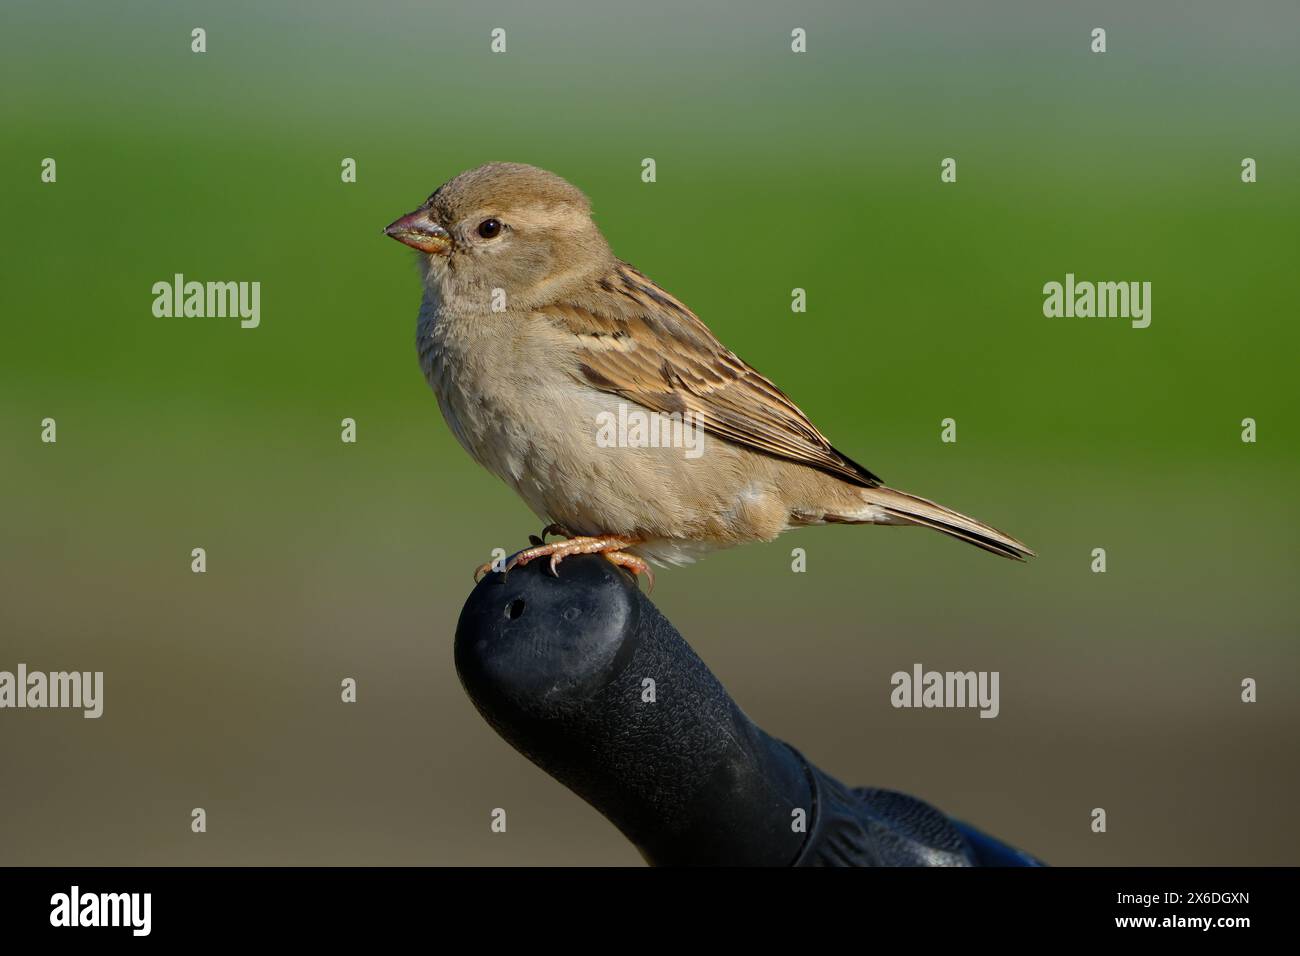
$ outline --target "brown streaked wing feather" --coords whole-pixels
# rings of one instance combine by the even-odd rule
[[[877,487],[881,479],[833,448],[797,406],[770,381],[721,344],[713,334],[687,307],[632,267],[622,262],[600,283],[597,297],[578,303],[559,303],[536,310],[579,339],[579,370],[585,383],[663,413],[694,413],[706,432],[760,452],[804,464],[863,487]]]

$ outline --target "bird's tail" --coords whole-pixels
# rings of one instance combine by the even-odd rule
[[[915,524],[931,528],[995,554],[1017,561],[1036,554],[1017,539],[986,524],[929,500],[882,486],[862,490],[862,494],[868,505],[883,516],[874,519],[883,523]]]

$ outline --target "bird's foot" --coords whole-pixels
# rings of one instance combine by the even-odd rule
[[[635,577],[645,574],[647,582],[647,593],[653,593],[655,582],[655,576],[649,563],[638,556],[622,551],[608,551],[604,553],[605,558],[615,565],[628,568]]]
[[[552,575],[558,576],[558,566],[565,557],[581,554],[602,554],[615,565],[627,568],[635,575],[646,574],[651,591],[654,585],[654,575],[646,561],[623,550],[638,544],[636,540],[618,536],[605,536],[599,537],[577,536],[544,545],[536,536],[529,536],[534,545],[518,552],[505,561],[503,571],[507,573],[514,568],[525,565],[538,558],[549,557],[549,569]],[[492,563],[486,563],[475,570],[475,581],[494,569]],[[543,530],[543,535],[553,532],[557,526],[550,526]]]

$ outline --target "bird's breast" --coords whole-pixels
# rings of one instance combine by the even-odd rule
[[[565,393],[567,376],[528,316],[509,313],[459,316],[436,309],[422,309],[417,343],[421,366],[450,429],[464,448],[478,463],[513,486],[536,511],[541,506],[537,487],[554,469],[557,458],[573,455],[572,422]]]
[[[465,318],[422,309],[418,343],[421,366],[456,439],[479,464],[509,484],[541,519],[559,522],[576,534],[625,533],[648,539],[676,541],[669,551],[646,551],[658,560],[689,560],[688,553],[753,537],[768,538],[785,526],[785,514],[764,462],[719,439],[694,449],[637,437],[637,416],[651,416],[647,409],[578,380],[573,347],[537,316],[506,314]]]

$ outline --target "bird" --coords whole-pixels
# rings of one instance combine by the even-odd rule
[[[652,566],[685,565],[715,550],[751,542],[768,542],[790,528],[825,524],[925,526],[1005,558],[1023,560],[1035,553],[1013,536],[933,501],[885,485],[878,476],[836,448],[781,389],[724,345],[685,303],[614,254],[595,221],[588,196],[557,174],[523,163],[491,162],[460,173],[436,189],[419,207],[385,226],[384,234],[414,249],[423,291],[415,331],[419,364],[453,436],[475,461],[509,485],[547,526],[504,563],[504,571],[547,557],[553,574],[567,556],[596,553],[653,585]],[[493,567],[477,567],[476,580]]]

